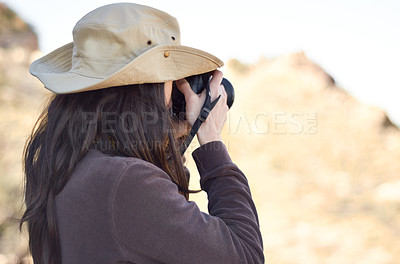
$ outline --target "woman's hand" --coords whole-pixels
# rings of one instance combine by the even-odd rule
[[[227,95],[225,89],[221,84],[223,77],[222,72],[215,70],[212,74],[212,78],[210,82],[211,101],[214,101],[220,94],[221,97],[206,119],[201,125],[197,135],[199,142],[202,145],[212,141],[221,140],[221,132],[226,119],[228,110],[227,101]],[[179,90],[184,94],[186,103],[186,118],[191,127],[196,120],[204,103],[206,96],[206,89],[201,94],[197,94],[191,89],[189,84],[184,78],[176,82]]]

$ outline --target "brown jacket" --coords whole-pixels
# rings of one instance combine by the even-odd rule
[[[261,235],[256,211],[245,176],[231,160],[223,142],[215,141],[202,146],[192,153],[201,177],[201,188],[208,193],[209,205],[209,214],[201,212],[195,203],[186,201],[184,197],[178,193],[177,187],[165,172],[152,164],[136,158],[121,157],[106,155],[97,150],[91,150],[78,165],[66,186],[56,197],[56,211],[61,243],[63,264],[98,263],[216,263],[264,263]]]

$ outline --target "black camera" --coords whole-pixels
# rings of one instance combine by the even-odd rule
[[[181,120],[185,120],[186,113],[185,108],[186,110],[186,104],[184,96],[178,89],[175,82],[173,83],[172,98],[172,104],[173,102],[172,111],[174,116]],[[211,72],[202,74],[190,76],[185,78],[189,83],[191,88],[196,94],[200,94],[207,86],[209,82],[211,76]],[[227,95],[227,104],[230,109],[233,103],[235,95],[234,94],[234,89],[231,83],[224,77],[221,84],[225,87]]]

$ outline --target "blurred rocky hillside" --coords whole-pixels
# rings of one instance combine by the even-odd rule
[[[10,9],[4,4],[0,2],[0,33],[1,37],[0,42],[0,48],[8,48],[23,47],[29,52],[38,50],[38,43],[36,34],[33,31],[32,27],[22,20],[14,11]]]
[[[236,93],[235,103],[230,111],[225,131],[224,139],[233,159],[248,177],[258,209],[267,263],[280,264],[298,263],[317,264],[323,263],[330,264],[338,263],[389,264],[400,263],[400,131],[388,118],[383,110],[360,103],[343,89],[335,85],[334,79],[300,52],[274,58],[264,58],[254,65],[246,65],[232,59],[224,71],[225,75],[234,85]],[[199,197],[200,203],[204,204],[205,197]]]
[[[267,263],[278,264],[306,263],[375,264],[396,264],[400,258],[400,162],[400,131],[390,121],[381,109],[361,104],[343,89],[335,85],[334,79],[301,52],[289,55],[262,59],[255,65],[247,65],[232,59],[223,70],[227,78],[233,83],[236,93],[235,102],[229,114],[223,137],[233,159],[248,177],[258,209]],[[38,81],[28,73],[30,62],[39,55],[36,36],[30,27],[4,5],[0,5],[0,263],[26,263],[27,247],[26,232],[20,235],[17,224],[10,219],[21,217],[22,197],[22,164],[21,157],[24,144],[48,94]],[[188,158],[188,165],[192,173],[192,189],[198,189],[198,179],[192,159]],[[206,197],[203,193],[190,196],[206,211]]]

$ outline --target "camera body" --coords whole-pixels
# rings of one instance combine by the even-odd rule
[[[171,96],[173,104],[172,108],[173,116],[177,117],[180,120],[185,120],[186,112],[186,104],[184,96],[178,89],[175,82],[173,83],[172,98]],[[189,83],[191,88],[196,94],[200,94],[207,86],[211,77],[211,71],[203,74],[190,76],[185,78]],[[233,87],[231,83],[224,77],[221,83],[224,87],[227,94],[227,104],[230,109],[234,101],[235,96]]]

